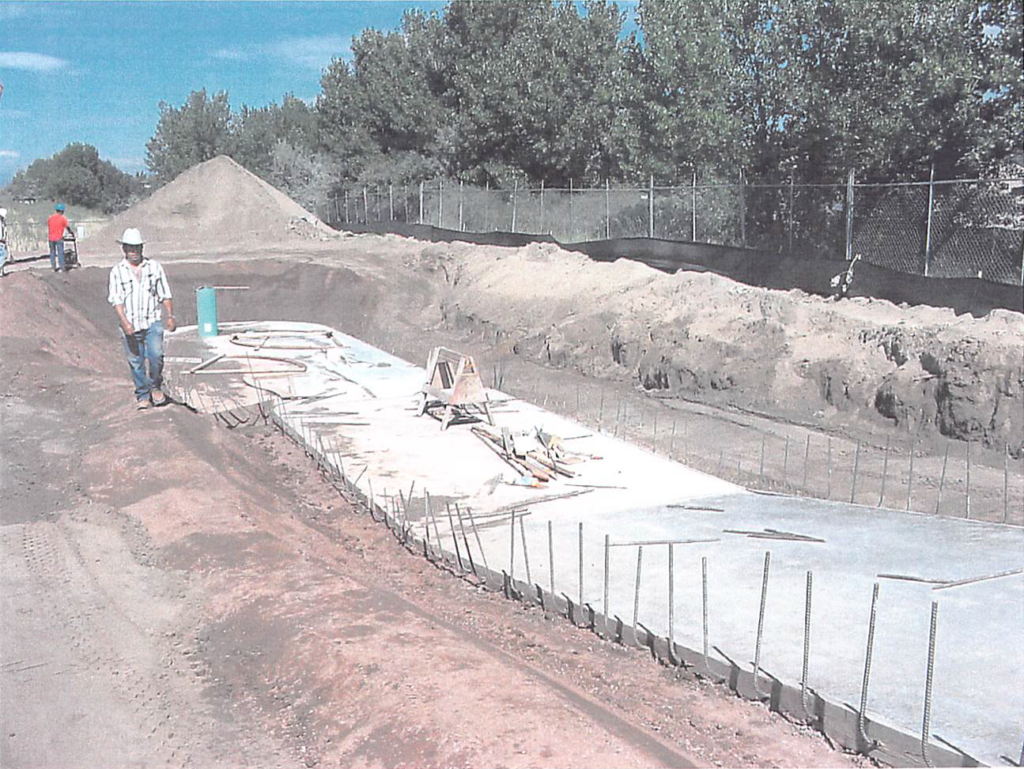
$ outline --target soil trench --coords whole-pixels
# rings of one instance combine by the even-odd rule
[[[21,270],[0,283],[0,418],[6,447],[0,458],[0,516],[3,707],[0,759],[2,766],[528,766],[845,765],[861,761],[834,751],[816,734],[678,671],[660,668],[642,653],[607,644],[566,623],[468,586],[398,546],[387,531],[355,511],[320,477],[301,451],[268,427],[229,429],[176,405],[136,413],[110,308],[105,305],[106,270],[86,267],[66,277]],[[192,283],[221,285],[235,279],[253,287],[222,304],[223,315],[322,321],[357,335],[363,330],[423,351],[426,337],[455,340],[421,281],[380,283],[380,266],[331,271],[267,260],[250,264],[167,264],[185,317]],[[306,294],[306,303],[276,291],[287,284]]]

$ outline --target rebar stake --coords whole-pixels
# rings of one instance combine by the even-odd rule
[[[888,464],[890,450],[891,438],[887,437],[884,453],[880,495],[878,505],[879,509],[883,506],[886,487]]]
[[[610,537],[607,533],[604,538],[604,572],[603,595],[603,612],[607,622],[610,617],[609,610],[610,548]]]
[[[807,700],[808,688],[808,676],[811,630],[811,616],[813,573],[809,570],[806,574],[806,588],[802,669],[801,680],[801,703],[805,716],[813,722],[814,717],[809,708]]]
[[[926,676],[926,682],[921,741],[921,754],[926,767],[933,767],[928,753],[930,734],[930,727],[933,685],[935,654],[938,608],[938,602],[933,600],[931,609],[930,630]]]
[[[583,523],[579,522],[578,526],[579,560],[579,600],[578,604],[582,613],[584,589],[584,561],[583,538]]]
[[[486,556],[486,552],[482,545],[481,539],[476,526],[474,517],[471,509],[467,508],[467,514],[469,518],[472,531],[477,542],[485,570],[489,570],[489,568]]]
[[[935,515],[939,514],[947,467],[949,453],[950,443],[949,439],[947,439],[939,485],[937,495],[935,510]]]
[[[912,443],[910,450],[907,496],[906,505],[906,511],[910,511],[912,504],[914,470],[915,448]]]
[[[859,461],[861,450],[861,442],[857,440],[852,482],[851,489],[850,504],[854,504],[858,477],[859,465]]]
[[[525,564],[527,584],[533,585],[530,568],[525,530],[524,517],[520,516],[519,520],[523,554]]]
[[[971,517],[971,448],[972,442],[968,439],[966,450],[966,486],[965,509],[965,518],[969,520]]]
[[[880,743],[868,737],[866,733],[866,709],[867,705],[876,621],[877,609],[877,602],[879,591],[879,583],[875,582],[873,588],[867,643],[860,706],[858,714],[858,732],[866,753],[871,752],[878,748]]]
[[[510,554],[509,573],[510,586],[512,585],[512,581],[514,578],[514,565],[515,543],[515,534],[516,512],[514,508],[511,512],[510,529]]]
[[[826,499],[831,501],[832,493],[832,439],[830,435],[827,440],[827,490]]]
[[[803,465],[803,475],[802,488],[806,490],[808,482],[809,455],[811,439],[810,433],[806,437],[804,462]]]
[[[760,688],[759,678],[761,645],[763,632],[771,554],[770,551],[766,551],[764,563],[762,588],[761,592],[759,616],[755,649],[755,655],[753,675],[753,685],[755,692],[761,699],[765,699],[769,697],[770,693],[763,692]]]
[[[555,574],[554,559],[553,536],[553,526],[551,521],[549,520],[547,525],[548,533],[549,557],[549,591],[551,596],[555,597]]]
[[[634,643],[641,648],[645,648],[639,642],[637,631],[640,590],[642,567],[642,562],[643,546],[638,546],[634,603],[633,622],[632,626],[634,637]]]
[[[674,636],[675,614],[675,590],[674,567],[674,548],[673,543],[669,543],[668,546],[668,652],[670,661],[676,665]]]

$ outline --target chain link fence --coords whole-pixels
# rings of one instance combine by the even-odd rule
[[[904,273],[947,278],[981,278],[1000,283],[1024,285],[1024,179],[935,181],[895,184],[858,184],[852,176],[843,184],[800,184],[720,183],[694,179],[687,186],[630,187],[607,184],[602,188],[482,188],[444,180],[405,185],[345,188],[329,200],[328,217],[333,225],[397,222],[427,224],[450,230],[480,233],[498,231],[550,236],[562,242],[645,237],[743,247],[816,259],[848,259],[858,253],[866,262]]]

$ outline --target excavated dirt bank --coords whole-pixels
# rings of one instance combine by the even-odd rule
[[[906,434],[934,433],[999,447],[1008,444],[1019,457],[1024,437],[1024,317],[998,309],[981,318],[928,307],[900,307],[882,300],[856,299],[835,302],[792,291],[785,292],[749,287],[710,273],[679,272],[671,276],[633,262],[598,263],[548,244],[509,249],[456,244],[427,246],[419,252],[422,268],[445,279],[442,313],[448,326],[483,326],[513,346],[518,353],[556,367],[569,367],[601,377],[626,377],[651,394],[737,408],[831,429],[857,419],[882,430],[887,424]]]

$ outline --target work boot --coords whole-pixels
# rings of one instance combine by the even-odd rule
[[[139,410],[146,410],[152,407],[152,401],[148,398],[137,400],[136,409]]]
[[[152,402],[154,406],[161,406],[165,404],[168,400],[166,395],[159,389],[154,389],[151,393]]]

